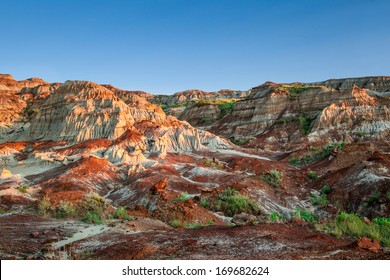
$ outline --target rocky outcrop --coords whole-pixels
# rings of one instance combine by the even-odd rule
[[[390,76],[374,76],[372,77],[351,78],[339,79],[330,79],[322,82],[306,83],[306,85],[311,86],[323,86],[334,89],[339,90],[344,90],[353,88],[353,86],[356,86],[374,91],[381,92],[390,92]]]
[[[189,90],[176,93],[172,95],[157,95],[153,98],[152,102],[157,104],[172,105],[189,102],[195,100],[206,100],[223,99],[242,98],[248,96],[250,93],[250,91],[246,91],[232,90],[224,89],[219,91],[213,92],[207,92],[200,90]]]
[[[328,88],[324,86],[300,84],[291,84],[277,85],[273,83],[267,83],[253,89],[251,95],[247,98],[237,101],[232,112],[224,118],[214,123],[209,130],[227,137],[242,138],[259,135],[272,131],[278,123],[297,124],[307,126],[300,136],[309,133],[309,139],[315,141],[328,132],[345,135],[341,138],[348,137],[344,134],[350,134],[356,132],[366,133],[375,138],[384,137],[388,134],[389,122],[389,98],[384,96],[377,96],[368,91],[355,86],[349,89],[341,90]]]
[[[17,85],[18,92],[5,93],[1,95],[6,101],[1,104],[3,111],[3,121],[11,125],[19,122],[22,126],[20,133],[16,133],[7,126],[9,139],[28,141],[45,141],[64,142],[74,148],[60,149],[57,154],[52,152],[39,155],[44,157],[46,161],[53,161],[68,164],[75,155],[104,157],[111,162],[119,165],[138,166],[137,170],[142,170],[141,166],[151,156],[163,156],[168,152],[186,152],[203,149],[208,145],[212,148],[224,148],[229,147],[227,141],[208,132],[203,132],[193,127],[186,122],[182,122],[171,116],[166,116],[161,107],[153,104],[133,92],[121,90],[111,86],[102,86],[88,81],[68,81],[63,84],[52,84],[44,83],[40,80],[32,79],[27,83],[31,88],[23,87],[13,81],[10,76],[5,76],[6,84]],[[104,140],[109,142],[98,148],[88,148]]]

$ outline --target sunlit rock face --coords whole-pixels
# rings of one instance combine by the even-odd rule
[[[9,75],[4,75],[0,77],[1,86],[1,122],[2,142],[13,141],[49,141],[60,142],[65,141],[65,145],[76,145],[80,143],[89,143],[93,140],[106,139],[112,142],[97,150],[83,147],[83,155],[99,155],[106,158],[111,162],[118,164],[136,165],[144,163],[150,155],[157,156],[162,156],[169,152],[187,152],[204,149],[208,144],[212,148],[229,148],[228,142],[208,132],[203,132],[193,127],[189,123],[180,121],[171,116],[166,116],[160,106],[152,104],[142,96],[149,97],[147,93],[121,90],[112,86],[102,86],[92,82],[84,81],[68,81],[62,84],[57,83],[51,84],[36,78],[18,82]],[[44,157],[67,163],[72,159],[51,154]]]
[[[390,77],[378,77],[378,78],[334,80],[324,82],[308,84],[288,84],[280,85],[273,83],[267,83],[252,89],[252,94],[248,97],[238,101],[229,115],[214,123],[208,130],[226,137],[233,137],[237,138],[260,135],[281,128],[274,126],[280,123],[297,123],[301,117],[310,120],[307,132],[310,140],[315,141],[329,132],[351,138],[345,134],[364,133],[371,138],[382,138],[388,136],[389,122],[389,109],[390,99],[388,95]],[[369,90],[358,87],[353,82],[369,87]]]
[[[225,89],[214,92],[208,92],[200,90],[194,90],[190,90],[178,92],[172,95],[155,95],[153,99],[151,99],[152,102],[158,104],[172,105],[177,104],[188,102],[195,100],[207,100],[222,99],[243,98],[249,95],[250,91],[233,90]]]

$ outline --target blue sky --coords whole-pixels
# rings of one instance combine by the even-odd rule
[[[31,77],[41,77],[50,82],[70,80],[89,80],[101,83],[110,83],[120,88],[170,94],[177,91],[196,88],[206,90],[215,90],[226,88],[245,90],[269,80],[280,82],[305,81],[317,81],[332,78],[377,75],[390,75],[390,1],[369,0],[365,1],[330,0],[292,1],[230,0],[139,0],[117,1],[26,1],[2,0],[0,22],[0,73],[11,73],[19,80]]]

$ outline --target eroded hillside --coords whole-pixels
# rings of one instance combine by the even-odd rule
[[[68,81],[64,83],[49,83],[37,78],[17,82],[11,75],[0,75],[0,201],[1,213],[0,254],[1,258],[153,259],[178,258],[182,259],[347,258],[389,258],[390,198],[390,150],[388,140],[390,124],[389,79],[384,77],[333,80],[317,83],[276,84],[269,82],[248,91],[223,90],[218,92],[186,91],[170,96],[156,96],[140,91],[129,91],[85,81]],[[359,233],[349,227],[351,223],[359,225]]]

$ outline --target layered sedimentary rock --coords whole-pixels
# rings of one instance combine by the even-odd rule
[[[354,85],[359,87],[379,92],[390,92],[390,76],[382,76],[376,77],[372,77],[350,78],[340,79],[331,79],[321,82],[308,83],[305,85],[314,86],[323,86],[339,90],[351,89]]]
[[[129,107],[121,100],[110,91],[105,88],[91,82],[77,81],[75,82],[67,81],[51,94],[31,123],[27,138],[37,140],[55,140],[53,141],[65,140],[73,142],[79,142],[92,139],[101,138],[116,139],[134,124],[134,119],[131,114]]]
[[[225,89],[220,91],[212,92],[207,92],[200,90],[189,90],[176,93],[172,95],[156,95],[152,101],[153,103],[160,104],[171,105],[189,102],[193,100],[206,100],[223,99],[242,98],[248,96],[250,93],[250,91],[231,90]]]
[[[335,89],[317,85],[296,84],[284,85],[277,85],[273,83],[267,83],[252,90],[252,94],[247,98],[237,101],[233,110],[228,116],[214,123],[209,130],[213,132],[217,132],[227,137],[239,138],[258,135],[266,133],[273,129],[276,124],[281,123],[306,122],[307,127],[305,132],[309,134],[311,140],[318,140],[318,136],[330,131],[340,134],[350,134],[354,132],[361,132],[375,138],[380,137],[385,137],[388,133],[390,119],[389,114],[390,99],[385,96],[379,96],[371,91],[354,86],[346,89]],[[381,85],[372,88],[378,91],[387,89],[380,83],[375,83],[370,80],[361,84]],[[387,79],[379,78],[379,82]],[[348,86],[345,82],[343,88]],[[347,133],[343,132],[348,127]],[[331,130],[334,128],[339,130]]]
[[[64,141],[68,145],[74,145],[74,150],[86,150],[82,153],[96,156],[96,153],[114,163],[132,165],[142,164],[150,155],[160,156],[170,152],[188,151],[204,149],[207,144],[212,148],[226,148],[230,145],[224,140],[208,132],[201,132],[186,122],[182,122],[171,116],[166,116],[160,107],[149,102],[133,92],[121,90],[111,86],[102,86],[88,81],[68,81],[63,84],[53,84],[43,83],[39,85],[31,84],[31,88],[23,87],[9,77],[5,77],[7,84],[14,87],[11,93],[6,92],[2,95],[6,101],[1,104],[4,112],[3,120],[11,124],[22,118],[23,128],[19,134],[9,130],[9,138],[26,141],[50,141],[59,142]],[[74,159],[70,157],[74,152],[64,152],[60,154],[45,154],[44,158],[48,161],[59,161],[65,164]],[[107,139],[113,141],[104,146],[104,150],[85,149],[89,144],[77,144],[81,143],[90,143],[96,139]],[[33,111],[27,117],[25,113],[26,109]],[[30,97],[27,101],[23,101],[26,96]],[[38,79],[36,83],[42,83]]]

